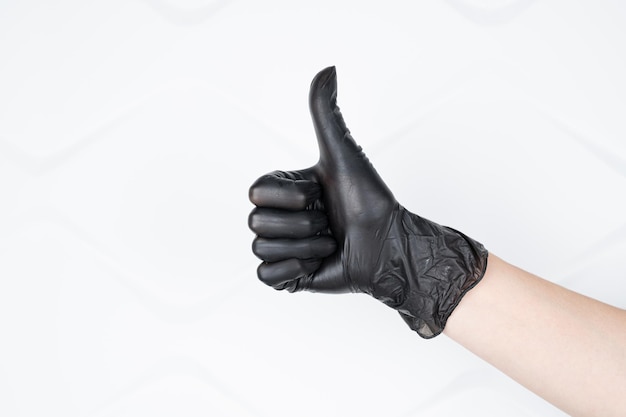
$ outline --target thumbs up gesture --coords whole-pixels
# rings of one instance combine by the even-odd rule
[[[480,281],[486,269],[488,253],[481,244],[455,230],[442,226],[413,214],[400,205],[352,137],[336,104],[337,88],[335,67],[329,67],[317,74],[310,86],[309,104],[320,152],[320,159],[314,166],[298,171],[276,171],[261,177],[249,188],[250,201],[257,206],[249,216],[249,226],[257,235],[252,245],[253,251],[263,261],[257,270],[260,281],[279,290],[298,291],[303,290],[329,293],[360,292],[369,294],[398,311],[409,326],[424,338],[431,338],[441,333],[449,316],[464,295]]]

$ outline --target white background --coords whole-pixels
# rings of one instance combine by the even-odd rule
[[[625,308],[626,176],[626,5],[618,0],[589,2],[560,0],[334,1],[171,0],[18,2],[0,1],[0,416],[402,416],[559,416],[563,414],[443,336],[424,342],[391,309],[366,296],[279,293],[258,282],[247,222],[249,185],[264,172],[304,168],[316,162],[317,150],[307,106],[308,86],[316,72],[329,65],[337,65],[340,105],[351,131],[403,205],[427,218],[462,230],[505,259],[562,285]]]

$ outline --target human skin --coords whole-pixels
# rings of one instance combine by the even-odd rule
[[[626,416],[626,311],[572,291],[536,276],[506,262],[490,253],[486,273],[479,285],[467,293],[450,317],[444,330],[445,334],[541,397],[573,416]]]

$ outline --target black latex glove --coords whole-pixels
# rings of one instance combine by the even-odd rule
[[[258,279],[275,288],[296,291],[305,290],[324,293],[361,292],[369,294],[398,311],[411,328],[424,338],[431,338],[442,332],[448,318],[465,293],[478,283],[485,273],[488,253],[482,245],[459,232],[415,215],[400,205],[351,136],[336,105],[336,74],[334,66],[320,72],[313,80],[310,91],[310,109],[319,145],[320,159],[313,167],[298,171],[285,172],[277,171],[261,177],[250,187],[250,200],[257,206],[249,216],[249,226],[258,235],[253,243],[253,252],[264,261],[258,268]]]

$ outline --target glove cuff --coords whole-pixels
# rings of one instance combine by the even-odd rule
[[[385,259],[384,263],[378,264],[372,290],[372,295],[386,304],[396,309],[407,324],[423,338],[433,338],[442,332],[448,319],[465,294],[481,281],[486,269],[488,252],[482,244],[451,228],[442,226],[414,214],[400,206],[383,248],[384,254],[378,259]]]

